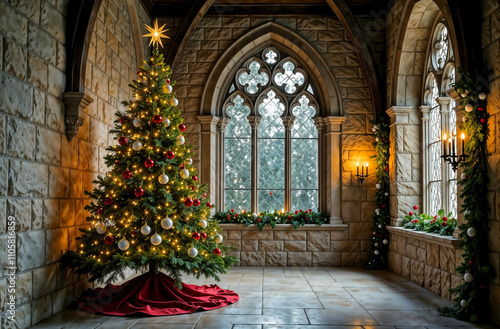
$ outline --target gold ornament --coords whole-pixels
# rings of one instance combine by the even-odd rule
[[[156,20],[155,19],[154,28],[151,27],[146,24],[146,28],[150,33],[143,36],[144,37],[151,37],[151,39],[149,45],[157,46],[157,42],[158,43],[163,47],[162,43],[161,38],[170,38],[162,33],[169,31],[162,28],[164,28],[166,24],[165,24],[159,28],[158,27],[158,21]]]

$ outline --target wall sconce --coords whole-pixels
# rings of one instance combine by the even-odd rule
[[[447,144],[447,137],[445,133],[443,136],[443,155],[441,156],[445,162],[449,162],[451,164],[453,171],[456,171],[459,164],[465,160],[467,156],[465,153],[465,135],[463,132],[461,135],[461,154],[459,155],[456,154],[457,144],[456,136],[451,136],[448,140]]]
[[[366,173],[365,170],[365,166],[363,165],[362,164],[361,171],[361,176],[359,173],[359,160],[357,163],[357,172],[356,176],[362,185],[364,181],[369,175],[368,174],[368,162],[366,163]]]

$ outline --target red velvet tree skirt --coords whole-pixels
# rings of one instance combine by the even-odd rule
[[[83,293],[81,297],[76,300],[77,308],[84,311],[95,314],[122,316],[142,315],[159,316],[182,314],[217,309],[237,302],[239,297],[235,292],[223,289],[215,285],[208,285],[199,286],[183,283],[181,291],[174,287],[174,279],[160,272],[156,274],[149,272],[117,286],[109,284],[104,288],[90,289]]]

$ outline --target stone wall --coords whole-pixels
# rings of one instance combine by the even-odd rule
[[[55,0],[18,0],[8,2],[0,1],[2,20],[0,27],[0,266],[0,312],[2,328],[26,328],[62,310],[89,285],[83,278],[78,279],[59,268],[57,260],[66,248],[73,247],[79,228],[84,225],[84,205],[88,202],[83,192],[92,188],[92,180],[106,169],[103,162],[104,150],[112,141],[108,133],[115,112],[119,107],[119,101],[129,96],[127,82],[136,75],[136,59],[126,0],[104,0],[93,33],[88,62],[86,87],[95,102],[87,110],[84,125],[73,142],[69,144],[65,134],[64,111],[62,100],[65,83],[66,52],[65,19],[67,1]],[[6,315],[6,296],[7,236],[6,231],[7,215],[16,218],[17,255],[16,289],[17,305],[16,322],[8,321]],[[137,2],[139,13],[143,9]],[[143,11],[140,16],[147,17]]]
[[[390,237],[388,260],[389,258],[389,269],[395,273],[449,300],[454,299],[449,290],[451,287],[455,287],[463,282],[461,277],[457,275],[455,269],[463,260],[461,256],[462,252],[459,248],[460,241],[452,237],[409,230],[397,227],[389,227]]]
[[[490,221],[490,245],[491,251],[490,256],[490,260],[496,274],[491,283],[491,301],[492,305],[497,305],[493,309],[493,319],[500,325],[500,310],[498,307],[500,304],[500,78],[500,62],[498,54],[500,53],[500,5],[498,1],[490,0],[482,0],[483,12],[483,37],[482,39],[485,65],[493,71],[490,77],[490,93],[488,99],[488,103],[487,110],[491,117],[488,119],[489,131],[489,135],[487,145],[489,174],[488,199],[491,207],[491,211],[488,217]]]

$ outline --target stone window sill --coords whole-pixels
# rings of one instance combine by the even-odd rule
[[[400,227],[389,226],[388,229],[392,234],[399,235],[425,241],[427,242],[445,246],[448,247],[452,247],[455,249],[459,249],[459,245],[461,240],[455,238],[451,236],[444,236],[437,234],[411,230]]]
[[[348,228],[348,224],[324,224],[320,226],[313,224],[307,224],[299,227],[295,230],[292,224],[277,224],[274,229],[270,226],[266,225],[262,231],[273,231],[271,230],[280,231],[299,231],[303,230],[312,231],[343,231]],[[222,229],[233,230],[258,231],[259,229],[256,225],[252,225],[246,226],[243,224],[230,224],[226,223],[224,224],[218,224]]]

